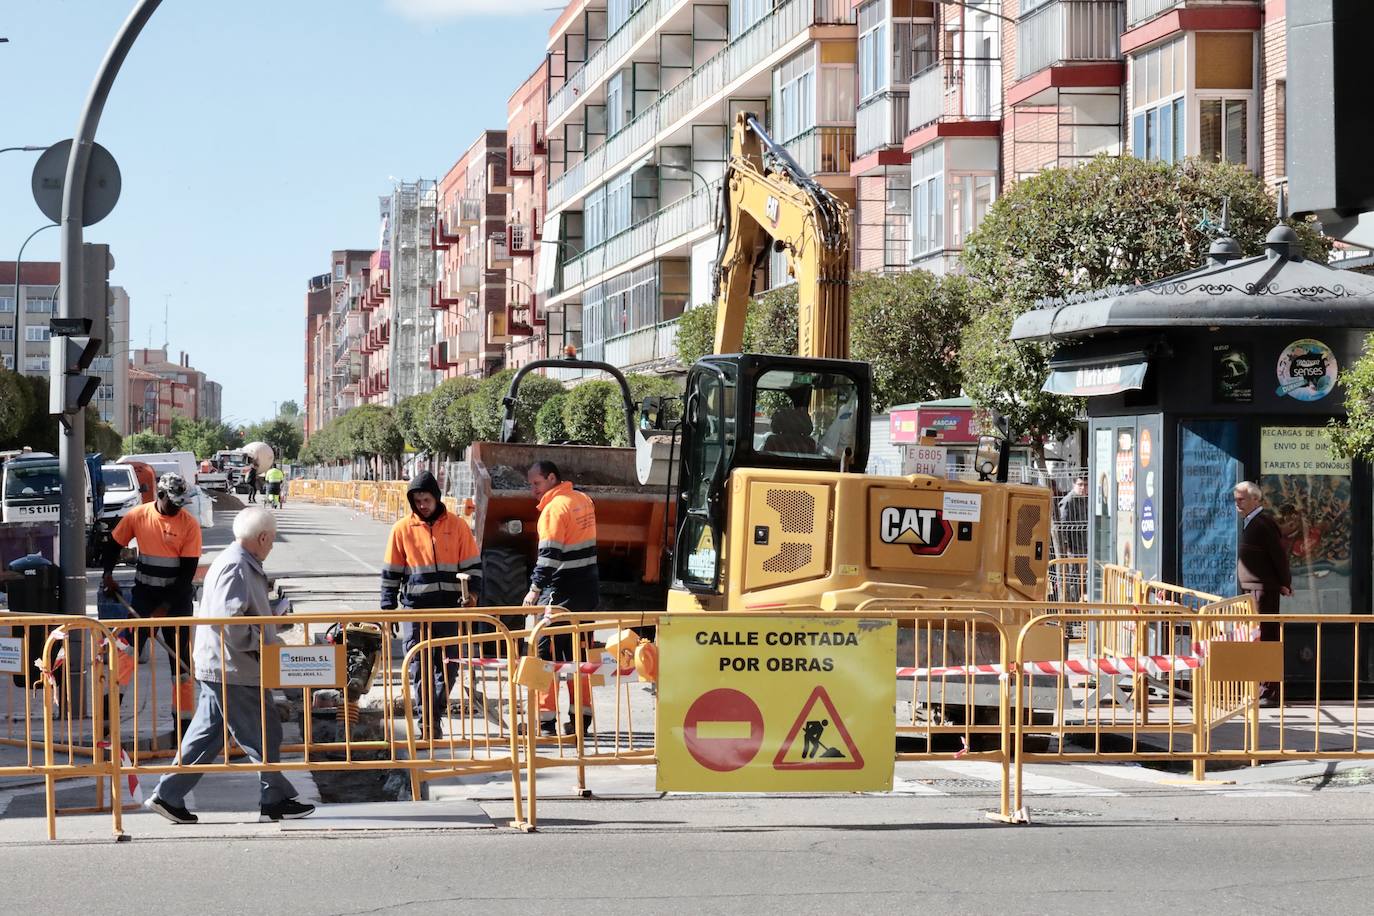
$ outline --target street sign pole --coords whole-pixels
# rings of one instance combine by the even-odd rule
[[[59,318],[79,318],[88,314],[82,296],[83,212],[87,173],[99,120],[115,78],[127,54],[162,0],[140,0],[126,19],[101,64],[81,114],[68,159],[62,200],[60,291]],[[85,494],[85,431],[84,410],[79,410],[60,430],[61,516],[58,545],[63,579],[61,594],[63,613],[84,616],[86,607]]]

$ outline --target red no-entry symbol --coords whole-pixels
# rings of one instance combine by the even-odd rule
[[[704,767],[717,772],[728,772],[742,768],[752,761],[760,749],[764,734],[763,718],[759,707],[749,696],[737,690],[719,687],[704,694],[689,707],[684,720],[684,735],[686,747],[696,761]]]

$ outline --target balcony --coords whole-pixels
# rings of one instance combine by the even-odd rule
[[[660,19],[682,0],[650,0],[638,10],[597,49],[590,56],[584,64],[568,76],[564,83],[549,99],[547,113],[550,123],[556,122],[571,108],[588,87],[596,85],[599,80],[615,69],[621,60],[639,40],[653,32]]]
[[[1119,38],[1123,28],[1124,11],[1120,0],[1052,0],[1019,18],[1016,24],[1016,79],[1020,80],[1044,69],[1061,63],[1083,61],[1115,61],[1120,59]]]
[[[855,155],[855,127],[816,127],[784,143],[785,148],[805,171],[813,175],[838,174],[848,175]]]
[[[674,319],[607,339],[604,343],[604,361],[619,367],[637,367],[660,363],[677,361],[677,343],[678,320]]]
[[[917,74],[910,83],[909,130],[914,131],[934,122],[944,120],[988,120],[994,118],[994,103],[997,97],[1000,61],[984,59],[970,60],[945,60]]]
[[[509,247],[507,245],[507,236],[505,232],[492,234],[487,240],[487,264],[490,269],[504,269],[512,266],[512,259]]]
[[[907,131],[908,113],[908,96],[906,92],[886,91],[864,102],[857,110],[855,133],[855,146],[857,154],[861,156],[888,146],[900,145]]]
[[[508,250],[512,256],[529,257],[534,255],[533,244],[533,236],[530,226],[523,224],[509,224],[507,228]]]
[[[459,266],[457,270],[450,273],[450,279],[453,283],[457,293],[461,295],[478,292],[482,281],[482,272],[476,264],[465,263]]]
[[[487,183],[486,192],[493,194],[508,194],[511,190],[509,183],[506,162],[502,159],[489,159],[486,169]]]
[[[688,196],[667,206],[628,229],[582,252],[564,264],[562,273],[564,290],[579,286],[591,278],[620,266],[639,256],[652,253],[661,246],[670,244],[694,231],[713,226],[713,204],[719,195],[720,181],[716,181],[708,188],[700,188]]]
[[[463,227],[469,227],[477,225],[482,221],[484,200],[479,197],[462,197],[453,208],[453,216],[456,216],[456,225]]]
[[[847,0],[786,0],[671,89],[622,129],[549,184],[546,205],[556,208],[600,180],[642,148],[649,146],[657,136],[685,119],[702,106],[716,98],[728,87],[766,62],[785,53],[792,41],[815,25],[854,23],[854,11]],[[637,16],[655,5],[656,0],[652,0]],[[550,118],[554,117],[551,99]]]
[[[532,176],[534,172],[534,159],[533,148],[531,144],[511,144],[508,148],[509,173],[513,176]]]
[[[1181,0],[1127,0],[1126,20],[1129,26],[1133,26],[1166,11],[1181,5]]]

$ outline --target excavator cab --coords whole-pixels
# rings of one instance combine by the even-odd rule
[[[693,365],[687,377],[682,433],[678,517],[674,577],[680,588],[705,595],[719,591],[722,547],[728,519],[728,481],[735,468],[768,468],[822,473],[863,472],[868,462],[872,376],[867,362],[756,354],[706,356]]]

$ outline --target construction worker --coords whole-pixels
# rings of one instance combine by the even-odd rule
[[[596,611],[600,602],[595,509],[592,500],[563,479],[556,465],[550,461],[537,461],[527,470],[527,479],[538,502],[538,558],[523,605],[560,606],[571,611]],[[572,633],[564,633],[540,640],[537,651],[538,656],[558,661],[577,661]],[[557,724],[556,690],[541,694],[539,713],[541,734],[555,736]],[[592,728],[590,679],[583,676],[581,691],[581,709],[584,735]],[[573,681],[569,679],[569,719],[565,733],[574,734],[576,726],[572,711],[576,696]]]
[[[444,507],[439,486],[433,474],[424,470],[411,481],[406,494],[412,513],[394,524],[387,544],[381,575],[381,609],[391,610],[400,605],[408,609],[455,609],[463,606],[459,573],[468,575],[468,606],[474,606],[481,591],[481,560],[474,535],[468,523]],[[425,735],[436,738],[441,735],[440,714],[446,707],[449,681],[445,656],[456,656],[457,646],[414,654],[408,670],[418,717]],[[456,622],[408,623],[401,624],[406,653],[424,639],[459,635]],[[431,667],[427,691],[424,667]]]
[[[275,465],[264,474],[267,490],[268,502],[279,509],[283,504],[283,495],[285,475],[280,468]]]
[[[113,576],[121,548],[136,540],[138,550],[131,604],[133,611],[141,617],[191,616],[193,611],[193,584],[202,551],[202,536],[198,520],[182,508],[189,499],[188,488],[183,476],[168,472],[157,480],[155,501],[136,506],[119,521],[106,544],[103,559],[103,587],[107,594],[118,595],[119,587]],[[160,629],[169,651],[171,674],[177,685],[174,702],[179,715],[190,716],[194,710],[194,692],[190,674],[191,652],[189,627],[168,626]],[[140,629],[140,637],[145,638],[151,633]]]

